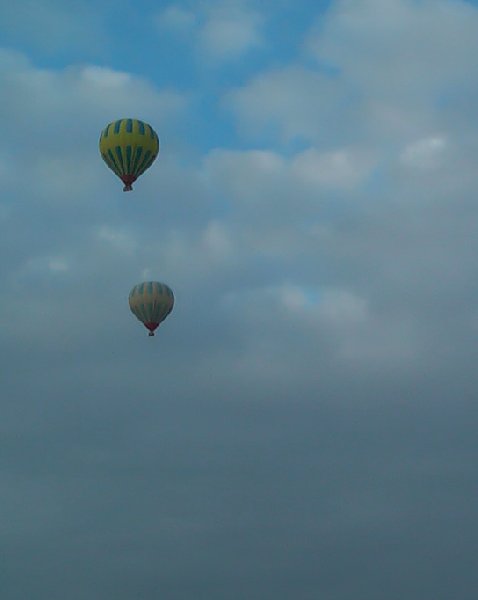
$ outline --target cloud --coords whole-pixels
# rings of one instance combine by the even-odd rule
[[[153,123],[161,133],[166,132],[187,106],[187,100],[178,92],[158,90],[148,82],[131,74],[95,65],[62,69],[38,69],[21,54],[3,49],[0,53],[0,82],[5,92],[0,122],[4,135],[0,143],[0,156],[5,157],[6,177],[2,178],[3,194],[1,208],[3,233],[2,240],[4,276],[2,298],[10,298],[9,288],[18,295],[18,303],[5,310],[11,316],[4,326],[20,346],[28,338],[33,347],[52,335],[59,335],[58,345],[79,342],[87,322],[95,323],[97,315],[103,314],[105,325],[108,321],[106,305],[95,311],[89,294],[95,285],[103,286],[104,298],[109,297],[108,287],[123,268],[131,274],[120,287],[125,296],[145,265],[141,256],[137,265],[137,234],[133,215],[129,222],[113,219],[116,191],[124,202],[121,184],[102,162],[98,150],[99,133],[107,122],[131,113]],[[61,328],[51,326],[56,321],[69,323],[69,342],[61,339]],[[36,288],[35,310],[27,308],[30,302],[29,284]],[[90,307],[77,311],[74,303],[84,301]],[[68,315],[78,312],[78,316],[73,320]],[[14,318],[17,313],[22,313],[22,319]]]
[[[169,90],[159,91],[147,81],[123,72],[94,65],[76,66],[59,70],[37,68],[22,55],[8,50],[0,50],[0,79],[4,87],[3,110],[0,119],[3,128],[16,138],[15,152],[33,150],[40,159],[45,153],[40,151],[40,139],[44,149],[61,142],[63,150],[69,146],[74,152],[77,145],[72,146],[71,141],[74,136],[81,136],[83,148],[88,146],[85,142],[97,133],[107,123],[126,114],[141,115],[143,119],[156,123],[158,119],[167,122],[166,118],[183,110],[186,105],[186,98],[179,93]],[[60,130],[66,131],[66,136],[51,136],[52,122]]]
[[[14,40],[52,55],[61,51],[81,51],[87,53],[98,52],[104,48],[105,33],[97,5],[89,2],[74,3],[74,18],[72,18],[72,7],[67,3],[48,0],[40,4],[31,0],[18,0],[13,10],[11,5],[5,4],[0,5],[0,27],[6,39]]]
[[[230,237],[226,227],[220,222],[216,220],[209,223],[203,233],[202,238],[204,244],[211,254],[211,259],[220,260],[224,260],[230,255],[232,250]]]
[[[97,203],[93,195],[83,196],[83,191],[97,189],[103,179],[105,165],[98,161],[97,145],[100,131],[110,121],[130,115],[149,121],[162,133],[168,134],[168,126],[187,106],[187,98],[172,90],[159,91],[147,81],[129,74],[98,66],[75,67],[57,70],[36,68],[23,55],[5,50],[0,50],[0,81],[5,91],[0,124],[6,138],[14,140],[13,145],[0,144],[0,156],[4,156],[8,166],[5,181],[14,197],[17,193],[31,194],[31,185],[35,190],[32,201],[38,206],[39,201],[51,206]]]
[[[244,225],[253,213],[256,222],[264,229],[290,224],[290,220],[300,222],[308,219],[309,223],[316,222],[322,210],[329,202],[330,194],[341,194],[348,191],[356,193],[366,189],[380,159],[357,148],[343,148],[328,152],[322,152],[313,147],[286,157],[277,152],[266,150],[233,151],[216,149],[205,157],[204,166],[209,180],[215,182],[216,190],[220,189],[234,214]],[[290,252],[290,247],[277,240],[278,246]],[[263,235],[264,241],[268,237]]]
[[[350,189],[357,188],[371,172],[376,160],[362,151],[356,150],[341,149],[336,151],[321,153],[312,148],[300,153],[294,157],[292,167],[299,180],[315,184],[319,187],[326,187],[340,189]]]
[[[0,350],[3,370],[0,384],[1,492],[6,501],[0,541],[3,598],[127,599],[134,596],[171,598],[245,596],[254,600],[285,597],[353,597],[358,588],[367,599],[445,597],[473,600],[476,573],[469,560],[475,548],[476,395],[477,271],[476,73],[470,60],[455,67],[461,84],[443,94],[441,82],[455,81],[445,59],[443,73],[432,75],[411,65],[407,89],[399,89],[379,55],[409,50],[390,44],[392,15],[406,46],[408,25],[429,36],[428,23],[438,23],[445,47],[448,15],[452,34],[465,13],[472,24],[476,8],[458,3],[338,3],[321,16],[322,32],[309,31],[300,59],[275,53],[269,67],[226,92],[218,127],[227,126],[211,151],[190,134],[211,116],[189,97],[158,84],[157,71],[143,64],[144,76],[103,64],[77,63],[66,68],[41,67],[20,52],[0,52],[0,86],[3,90],[0,147]],[[128,194],[102,162],[97,149],[99,131],[108,121],[133,112],[156,125],[163,142],[161,156]],[[166,281],[175,292],[175,308],[153,339],[128,310],[129,289],[144,278]],[[201,101],[224,89],[223,71],[212,71],[197,87]],[[373,26],[384,24],[383,40]]]
[[[28,271],[36,272],[39,271],[44,276],[46,271],[53,273],[60,273],[65,272],[69,270],[69,265],[67,259],[63,257],[36,257],[31,259],[27,262],[26,267]]]
[[[262,37],[260,31],[262,20],[259,14],[237,7],[218,6],[211,9],[205,22],[199,34],[199,46],[208,59],[215,63],[220,63],[236,59],[262,44]]]
[[[81,77],[86,83],[105,90],[116,90],[120,91],[129,85],[134,84],[134,79],[129,73],[117,71],[109,68],[92,65],[84,67]]]
[[[303,47],[305,66],[291,64],[260,73],[244,85],[229,92],[224,99],[225,104],[235,115],[240,133],[251,140],[267,134],[270,140],[284,143],[297,138],[321,145],[358,143],[365,140],[371,145],[393,144],[400,141],[405,144],[441,129],[445,119],[447,128],[458,127],[461,119],[457,98],[476,94],[477,80],[470,72],[472,49],[476,45],[477,11],[473,5],[462,2],[413,2],[398,0],[382,3],[371,0],[358,6],[346,1],[337,1],[309,32]],[[441,135],[449,133],[446,128]]]
[[[130,233],[112,228],[107,225],[105,226],[101,226],[98,230],[97,235],[100,240],[105,242],[113,247],[117,252],[131,254],[134,250],[137,244],[137,242]]]
[[[172,5],[157,14],[155,18],[157,26],[161,29],[165,29],[180,34],[185,34],[191,31],[195,24],[196,18],[195,14],[192,10],[184,9],[178,6]]]
[[[3,128],[16,136],[21,158],[28,156],[27,176],[10,183],[9,194],[31,198],[28,209],[38,216],[35,230],[23,227],[20,233],[21,249],[13,254],[12,269],[6,279],[21,290],[27,282],[14,273],[32,273],[31,265],[43,265],[53,273],[76,277],[79,285],[89,280],[80,297],[105,277],[112,289],[104,286],[99,298],[106,298],[110,293],[127,294],[132,284],[144,277],[166,280],[178,292],[178,311],[183,310],[184,325],[193,322],[194,303],[180,302],[192,290],[213,290],[209,310],[217,309],[237,344],[246,343],[239,334],[232,313],[221,312],[221,301],[232,294],[241,297],[243,287],[257,290],[258,295],[277,288],[291,310],[280,314],[292,332],[299,308],[313,322],[325,328],[324,344],[337,358],[360,355],[369,366],[377,360],[385,337],[368,333],[368,328],[389,332],[390,356],[415,356],[435,338],[432,327],[421,320],[427,303],[438,293],[444,301],[451,293],[438,284],[428,286],[423,271],[441,276],[441,270],[455,270],[456,285],[463,285],[473,265],[467,259],[457,271],[453,266],[458,257],[440,250],[441,223],[424,218],[428,206],[415,199],[421,185],[443,195],[444,186],[438,181],[403,179],[403,169],[418,165],[422,178],[449,147],[445,133],[403,142],[399,137],[394,151],[387,150],[388,171],[376,143],[328,147],[324,142],[290,153],[271,149],[235,151],[218,148],[205,156],[197,166],[181,166],[173,153],[138,181],[135,197],[162,196],[158,202],[146,202],[140,211],[124,197],[120,213],[114,199],[121,187],[99,159],[95,141],[112,105],[127,110],[133,106],[154,117],[165,123],[186,111],[187,101],[175,92],[159,90],[132,74],[96,66],[59,70],[37,69],[19,54],[2,53],[2,79],[9,82]],[[52,116],[67,136],[48,136],[40,154],[28,143],[32,138],[43,139]],[[22,204],[5,202],[4,223],[13,230],[22,218]],[[333,305],[344,310],[339,330],[324,318]],[[307,304],[311,288],[322,294],[321,315]],[[345,316],[355,305],[346,299],[356,298],[364,320],[361,325]],[[264,307],[261,313],[245,312],[242,317],[256,323],[272,312]],[[3,149],[15,173],[26,172],[23,163]],[[63,222],[49,236],[33,234],[51,222]],[[321,75],[310,89],[311,103],[320,98]],[[284,76],[307,76],[305,69],[283,71]],[[449,168],[454,178],[468,166]],[[67,153],[71,139],[78,139],[71,156]],[[264,337],[274,341],[276,334],[273,326]],[[6,235],[2,244],[10,249],[13,237]],[[328,296],[327,290],[341,290],[344,295]],[[90,314],[86,313],[77,325],[82,329]],[[444,195],[441,204],[446,215],[448,200]],[[404,290],[414,288],[413,303]],[[380,177],[387,178],[385,198]],[[203,328],[212,314],[206,310]],[[454,225],[459,228],[467,226],[459,220]],[[121,323],[120,311],[113,322]],[[40,292],[47,298],[47,287]]]
[[[337,95],[334,89],[336,85],[319,73],[295,65],[278,69],[258,75],[244,87],[229,91],[224,97],[223,102],[226,107],[230,107],[239,120],[239,131],[253,137],[259,135],[269,134],[274,139],[278,138],[288,140],[298,137],[308,140],[316,140],[320,139],[328,113],[337,101]]]
[[[191,42],[195,45],[201,63],[210,66],[219,66],[226,63],[236,61],[264,44],[264,40],[262,32],[263,18],[259,12],[248,7],[247,3],[235,2],[209,2],[189,8],[184,8],[172,5],[157,13],[155,20],[160,30],[166,30],[179,35],[189,34]]]
[[[433,136],[416,141],[406,146],[399,157],[403,163],[412,167],[425,168],[433,168],[439,166],[442,161],[444,153],[447,147],[447,140],[442,136]]]
[[[360,87],[363,93],[380,101],[402,102],[409,100],[423,101],[457,83],[468,77],[472,48],[478,46],[475,34],[478,18],[476,8],[471,4],[464,2],[450,2],[446,0],[415,2],[408,0],[367,0],[359,6],[347,0],[340,0],[332,6],[326,20],[320,21],[318,30],[311,32],[307,42],[307,48],[317,60],[336,66],[347,80]]]

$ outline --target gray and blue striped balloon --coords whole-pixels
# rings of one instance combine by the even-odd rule
[[[134,286],[129,295],[129,305],[132,312],[144,325],[150,331],[149,336],[154,336],[154,331],[165,318],[169,315],[173,308],[174,304],[174,296],[172,291],[165,283],[154,281],[140,283]]]

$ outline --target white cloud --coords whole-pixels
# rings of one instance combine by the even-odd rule
[[[261,26],[262,20],[259,14],[234,6],[222,6],[211,9],[205,22],[199,33],[199,46],[209,60],[219,63],[236,59],[252,49],[262,44]]]
[[[281,253],[281,246],[291,252],[291,246],[285,243],[294,236],[291,224],[314,223],[318,216],[321,205],[326,201],[329,193],[357,193],[367,185],[377,163],[378,159],[371,154],[354,148],[337,149],[331,152],[321,152],[314,147],[289,156],[282,156],[276,152],[262,150],[234,151],[217,149],[209,153],[204,160],[204,172],[211,187],[224,196],[224,202],[232,208],[236,224],[244,225],[253,219],[255,226],[244,228],[249,233],[262,226],[262,233],[257,236],[255,248],[264,247],[274,248]],[[273,225],[275,229],[275,235],[268,235]]]
[[[267,285],[251,288],[239,287],[223,296],[222,307],[232,315],[239,314],[245,331],[253,330],[257,335],[248,347],[250,353],[247,359],[248,369],[255,363],[263,364],[259,356],[266,353],[272,364],[287,355],[289,361],[301,360],[299,356],[316,372],[321,367],[314,362],[317,355],[323,354],[325,364],[334,364],[339,370],[353,370],[373,372],[379,369],[419,368],[425,358],[418,333],[412,320],[399,315],[381,314],[372,308],[370,301],[353,290],[319,285],[311,287],[286,282],[276,285]],[[274,340],[283,340],[282,344],[274,345]],[[307,352],[302,354],[301,344],[307,348]]]
[[[422,127],[420,112],[402,110],[399,104],[382,102],[383,112],[371,112],[377,105],[347,99],[349,81],[295,65],[263,74],[242,89],[232,91],[226,100],[244,125],[267,134],[257,150],[217,148],[198,161],[198,167],[184,166],[171,151],[140,180],[132,195],[123,195],[120,183],[100,160],[97,148],[98,132],[105,123],[134,109],[135,113],[169,128],[171,140],[185,134],[175,129],[175,120],[187,104],[184,96],[156,89],[150,82],[133,74],[97,65],[61,69],[37,69],[20,55],[6,52],[0,55],[0,77],[6,91],[0,120],[5,133],[0,154],[8,157],[8,171],[18,173],[17,192],[35,214],[35,230],[18,228],[21,201],[5,211],[2,225],[35,241],[35,248],[17,260],[24,265],[31,256],[46,257],[41,264],[45,272],[74,274],[84,294],[106,276],[121,300],[140,279],[163,279],[179,292],[178,311],[196,294],[209,294],[213,311],[229,293],[248,305],[242,315],[251,327],[263,328],[266,348],[275,347],[279,320],[298,355],[305,360],[316,343],[332,357],[352,363],[357,355],[371,365],[389,343],[388,357],[412,356],[424,336],[434,337],[422,329],[416,307],[430,296],[421,271],[435,274],[451,268],[456,257],[448,251],[436,252],[440,230],[431,230],[433,219],[416,219],[421,177],[427,177],[427,165],[439,165],[451,146],[460,149],[460,138],[447,126]],[[476,177],[470,160],[468,177],[462,177],[462,163],[453,166],[455,177],[467,182]],[[421,180],[430,196],[442,185],[442,170],[432,183]],[[221,313],[232,330],[237,325],[237,311]],[[398,191],[409,199],[408,211],[400,213]],[[417,121],[421,126],[401,133],[403,115],[408,123]],[[384,135],[376,120],[394,120]],[[383,160],[396,161],[396,170],[384,168]],[[412,178],[412,166],[425,172]],[[14,248],[30,247],[23,238]],[[415,289],[412,302],[404,292]],[[287,147],[287,143],[298,138],[301,143]],[[461,277],[470,273],[468,261]],[[9,152],[13,138],[16,155]],[[51,231],[49,222],[61,223]],[[50,234],[41,237],[42,228]]]
[[[239,2],[205,2],[188,9],[172,5],[157,14],[155,18],[159,31],[168,30],[173,33],[183,36],[187,34],[191,43],[195,46],[201,65],[218,66],[228,62],[237,60],[255,48],[261,47],[264,43],[262,30],[263,18],[260,13],[253,10]]]
[[[472,58],[478,50],[476,31],[478,26],[478,12],[474,6],[465,2],[444,0],[368,0],[358,3],[348,0],[338,0],[332,6],[327,18],[320,21],[320,29],[310,35],[307,44],[311,52],[319,60],[337,66],[347,79],[361,86],[364,93],[382,98],[402,100],[440,91],[444,85],[456,83],[468,75]]]
[[[216,260],[223,260],[228,258],[233,250],[230,236],[225,225],[217,220],[213,220],[208,224],[202,235],[202,240],[208,253],[210,253],[211,257]]]
[[[370,173],[374,163],[372,157],[368,156],[363,152],[344,149],[330,152],[319,152],[313,148],[296,155],[292,162],[291,168],[294,175],[304,182],[313,184],[319,187],[327,187],[339,189],[351,189],[363,182]]]
[[[55,272],[64,272],[69,270],[69,264],[67,260],[61,257],[56,257],[49,260],[48,265],[50,271]]]
[[[440,86],[447,81],[454,81],[468,72],[473,54],[473,48],[478,49],[476,34],[478,13],[475,7],[465,2],[451,2],[447,0],[425,0],[418,2],[411,0],[366,0],[360,4],[346,0],[338,0],[332,7],[325,21],[321,21],[320,30],[309,37],[308,46],[319,59],[329,61],[346,71],[347,76],[357,81],[368,81],[370,92],[397,93],[401,96],[411,93],[421,84],[427,89],[434,84]]]
[[[338,0],[323,16],[304,42],[304,57],[307,61],[307,68],[293,64],[261,73],[244,85],[229,92],[224,98],[225,106],[232,110],[237,120],[239,133],[254,140],[266,135],[271,143],[285,143],[296,138],[303,139],[320,148],[363,144],[371,148],[379,148],[385,158],[396,144],[403,145],[439,129],[447,137],[449,128],[457,127],[462,118],[460,112],[453,113],[453,103],[447,105],[446,98],[476,96],[478,77],[473,70],[473,58],[478,52],[478,10],[472,4],[442,0],[427,0],[419,3],[407,0],[352,2]],[[315,60],[315,65],[310,66],[310,56]]]
[[[319,313],[321,318],[332,324],[341,328],[347,328],[350,323],[363,323],[369,316],[369,308],[366,300],[351,291],[342,289],[327,288],[321,291]]]
[[[429,169],[438,167],[441,163],[447,146],[447,141],[445,137],[437,135],[418,140],[406,146],[400,156],[401,161],[406,165],[412,167]]]
[[[361,118],[365,119],[371,135],[377,136],[380,140],[401,139],[426,135],[429,130],[435,128],[441,116],[441,100],[454,89],[476,88],[476,77],[471,73],[472,57],[478,53],[478,10],[471,4],[459,1],[439,0],[426,0],[419,2],[408,0],[367,0],[361,3],[340,0],[333,5],[326,19],[321,21],[319,30],[310,34],[306,46],[319,63],[331,64],[338,68],[338,78],[346,88],[349,95],[363,105]]]
[[[324,120],[337,102],[337,95],[341,91],[336,89],[336,83],[320,74],[298,66],[291,66],[260,74],[243,87],[232,90],[224,96],[224,105],[233,110],[239,121],[239,132],[253,137],[270,133],[285,141],[298,137],[310,140],[319,139],[324,131]]]
[[[249,311],[252,315],[256,310],[261,316],[265,310],[274,319],[277,312],[284,314],[290,312],[292,319],[303,318],[308,325],[314,322],[317,327],[327,324],[341,332],[352,323],[364,323],[370,316],[367,300],[348,290],[317,285],[311,286],[284,281],[276,285],[266,285],[250,288],[237,289],[223,296],[224,303],[234,309],[240,304],[251,306]]]
[[[127,254],[133,253],[137,246],[137,242],[133,235],[130,232],[113,228],[107,225],[103,225],[98,229],[97,234],[98,239],[108,244],[117,251],[123,252]]]
[[[110,68],[91,65],[83,68],[81,72],[81,78],[87,85],[90,84],[100,89],[103,88],[107,89],[111,88],[115,90],[120,90],[132,82],[132,78],[131,74],[124,72],[116,71]]]
[[[184,9],[178,6],[172,5],[157,14],[155,18],[157,26],[161,29],[167,29],[180,34],[188,33],[194,27],[196,20],[196,16],[194,12],[190,10]]]
[[[31,198],[35,204],[53,207],[98,205],[98,190],[109,183],[118,190],[121,184],[101,160],[98,150],[98,140],[102,128],[114,119],[129,116],[141,118],[153,124],[161,137],[174,128],[178,118],[187,107],[187,98],[173,90],[158,90],[148,81],[128,73],[93,65],[60,69],[38,69],[20,54],[0,49],[0,86],[3,90],[0,123],[3,134],[0,144],[0,171],[4,163],[6,173],[1,183],[14,193],[30,194],[30,185],[35,185],[35,192]]]
[[[187,98],[173,90],[158,90],[147,80],[127,73],[94,65],[61,69],[38,69],[23,56],[9,51],[0,50],[0,84],[4,90],[0,125],[13,136],[17,130],[16,138],[23,141],[21,132],[28,131],[29,139],[41,139],[46,146],[63,142],[71,148],[70,140],[75,137],[77,143],[72,147],[75,151],[78,147],[78,139],[84,140],[85,136],[98,138],[101,128],[112,120],[131,114],[156,124],[159,120],[161,125],[186,108]],[[67,133],[61,136],[51,135],[52,122],[57,129]]]
[[[262,197],[263,202],[271,202],[270,193],[282,184],[287,162],[276,152],[256,150],[244,151],[234,151],[218,149],[210,152],[204,159],[204,166],[209,180],[226,185],[232,197],[237,199],[244,203],[255,202]]]
[[[307,305],[307,295],[300,287],[296,286],[285,286],[281,291],[281,300],[286,309],[299,311],[304,309]]]

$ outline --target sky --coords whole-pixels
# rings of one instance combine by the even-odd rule
[[[478,582],[477,424],[478,220],[478,3],[464,0],[214,0],[166,2],[95,0],[2,0],[0,4],[0,589],[1,600],[202,600],[475,600]],[[161,155],[128,194],[100,158],[97,139],[107,123],[127,116],[150,122],[161,138]],[[162,280],[175,291],[175,308],[152,339],[128,309],[128,291],[141,280]]]

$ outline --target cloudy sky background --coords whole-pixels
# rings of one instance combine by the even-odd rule
[[[0,357],[0,594],[3,600],[211,599],[296,600],[475,600],[478,585],[477,423],[478,247],[477,223],[478,155],[478,3],[458,0],[198,1],[0,2]],[[101,160],[97,147],[100,130],[110,121],[128,116],[144,119],[158,131],[163,147],[159,158],[128,195]],[[128,310],[129,288],[146,278],[166,281],[176,293],[175,309],[153,339]]]

